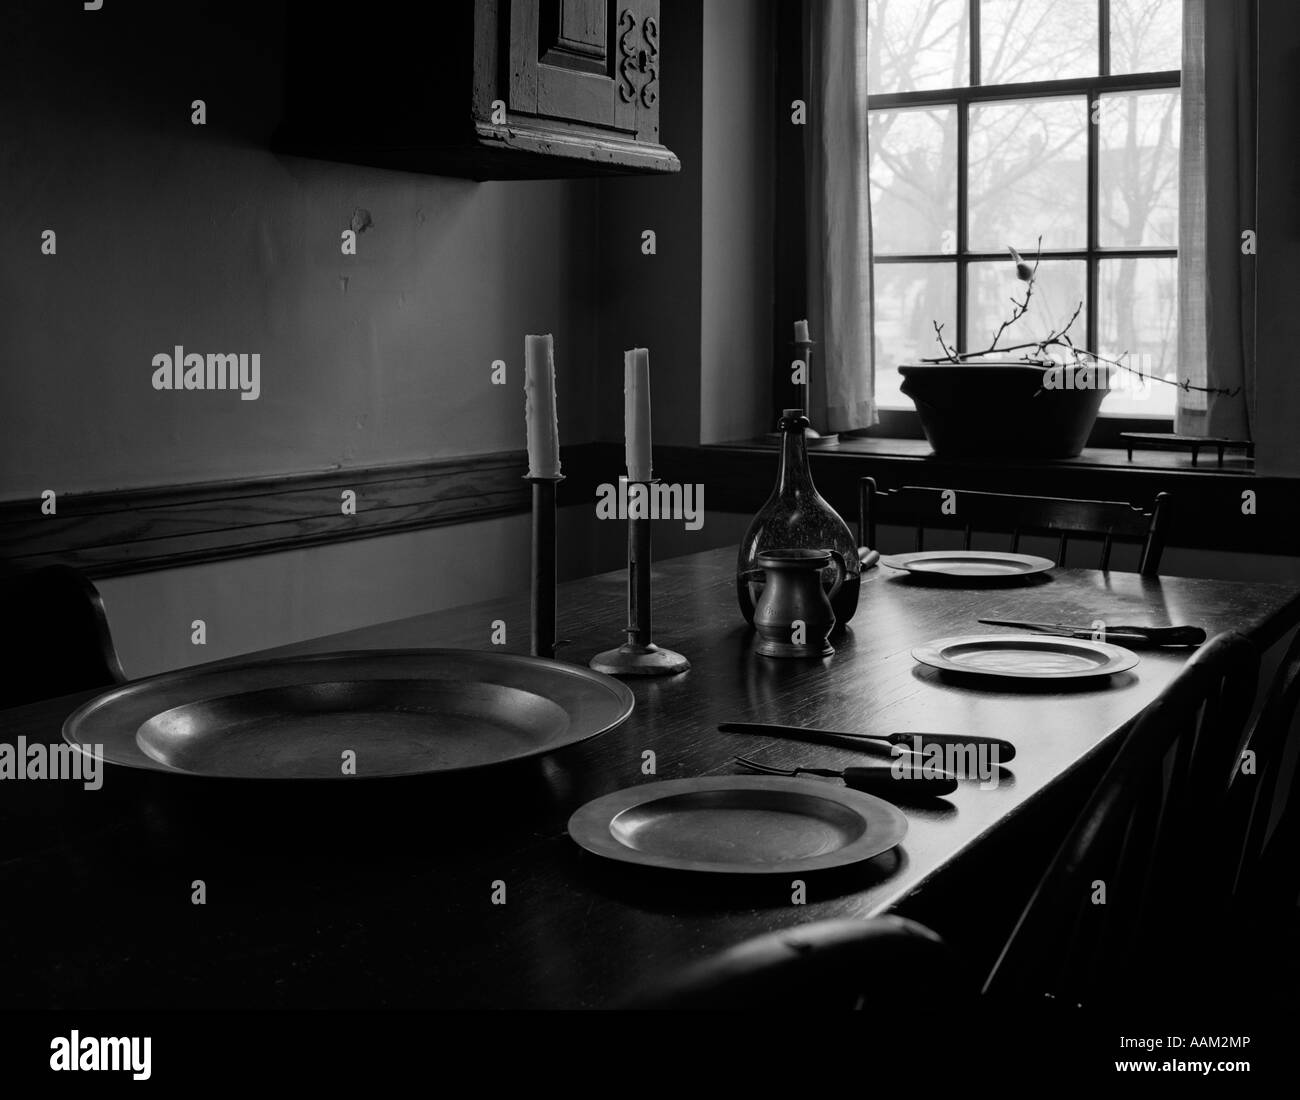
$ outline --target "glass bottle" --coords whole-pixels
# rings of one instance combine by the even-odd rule
[[[861,570],[856,539],[846,523],[819,494],[813,484],[807,458],[805,431],[811,426],[802,409],[785,409],[779,424],[782,440],[780,466],[775,489],[753,520],[739,548],[736,585],[739,604],[746,621],[752,625],[755,606],[764,586],[764,571],[756,564],[760,552],[788,549],[812,549],[829,551],[833,557],[822,578],[836,617],[836,631],[849,622],[857,609]]]

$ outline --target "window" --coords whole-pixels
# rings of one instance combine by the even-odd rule
[[[986,348],[1022,290],[1006,248],[1011,245],[1032,262],[1041,239],[1041,260],[1030,309],[1000,345],[1038,339],[1061,328],[1080,309],[1068,333],[1076,344],[1126,362],[1152,376],[1176,377],[1178,179],[1182,0],[867,0],[870,144],[876,311],[876,398],[882,409],[913,407],[900,391],[895,365],[941,354],[933,325],[961,352]],[[1106,398],[1102,414],[1172,417],[1175,387],[1143,382],[1121,371],[1117,389]]]

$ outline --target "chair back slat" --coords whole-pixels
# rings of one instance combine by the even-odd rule
[[[1151,577],[1158,576],[1169,522],[1169,514],[1172,506],[1170,494],[1161,491],[1156,496],[1150,516],[1147,534],[1142,546],[1138,569],[1139,575]]]
[[[1295,632],[1244,743],[1232,761],[1227,816],[1243,839],[1239,849],[1231,853],[1233,901],[1241,909],[1273,909],[1283,914],[1296,904],[1300,883],[1300,796],[1296,791],[1295,754],[1292,749],[1297,711],[1300,707],[1300,631]]]
[[[876,491],[876,484],[873,478],[865,477],[858,481],[858,537],[860,546],[874,548],[877,544],[877,536],[874,522],[876,513],[874,498]]]

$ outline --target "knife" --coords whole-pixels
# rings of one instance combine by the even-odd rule
[[[1108,624],[1103,631],[1096,631],[1091,628],[1066,624],[983,619],[979,619],[980,624],[1027,629],[1040,633],[1079,639],[1105,641],[1121,644],[1147,644],[1153,646],[1198,646],[1206,640],[1207,634],[1202,628],[1193,626],[1155,627],[1119,624]]]
[[[842,746],[845,740],[863,740],[881,742],[913,749],[919,739],[921,752],[933,745],[942,748],[949,746],[968,746],[996,748],[998,763],[1005,763],[1015,758],[1016,750],[1012,743],[996,738],[958,734],[911,732],[896,732],[888,734],[855,733],[778,724],[735,722],[725,722],[716,727],[723,732],[754,734]]]
[[[744,757],[736,756],[735,762],[757,773],[795,777],[807,775],[842,779],[849,788],[875,794],[923,796],[927,798],[938,797],[956,792],[960,785],[957,775],[946,771],[933,772],[918,768],[918,774],[896,774],[894,766],[857,766],[841,769],[798,766],[790,769],[766,765]]]

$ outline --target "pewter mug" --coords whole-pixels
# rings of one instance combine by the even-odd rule
[[[845,579],[845,568],[839,555],[826,550],[798,549],[779,549],[759,553],[758,564],[765,571],[766,581],[755,609],[754,626],[758,634],[755,651],[767,657],[798,658],[831,656],[835,651],[827,639],[836,622],[831,600]],[[838,577],[828,592],[822,586],[822,570],[833,565]]]

